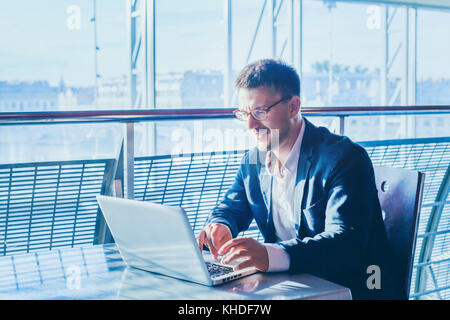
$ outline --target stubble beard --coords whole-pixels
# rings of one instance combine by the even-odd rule
[[[265,129],[260,129],[261,132],[262,130],[262,136],[256,136],[256,141],[257,141],[256,145],[259,151],[266,152],[275,150],[276,152],[281,144],[282,146],[283,139],[285,138],[284,135],[280,137],[280,130],[278,129],[271,129],[273,130]]]

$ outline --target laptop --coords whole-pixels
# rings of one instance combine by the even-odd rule
[[[201,253],[186,214],[183,208],[163,205],[147,202],[97,195],[97,200],[117,246],[123,259],[128,266],[152,272],[209,286],[214,286],[240,278],[257,272],[256,268],[249,268],[233,271],[232,265],[224,265],[214,260],[205,253],[205,258]]]

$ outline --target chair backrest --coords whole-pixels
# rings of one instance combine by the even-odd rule
[[[396,257],[399,264],[398,266],[401,273],[401,284],[405,299],[409,296],[409,290],[412,272],[414,254],[418,223],[418,213],[420,209],[422,200],[424,180],[425,176],[423,173],[400,168],[395,168],[378,166],[374,166],[376,184],[380,203],[383,214],[383,218],[387,234],[388,241]]]
[[[101,243],[99,228],[103,219],[95,197],[98,193],[109,194],[110,183],[115,169],[115,159],[98,159],[96,160],[83,160],[44,162],[12,164],[0,164],[0,256],[17,254],[42,250],[49,250],[59,247],[71,247],[89,244]]]
[[[149,201],[165,205],[180,206],[184,208],[195,234],[199,233],[212,209],[222,200],[227,190],[231,187],[245,151],[238,150],[233,151],[194,153],[174,156],[170,155],[162,155],[146,157],[137,157],[134,164],[135,174],[135,187],[134,200]],[[243,236],[251,236],[258,240],[263,238],[254,220],[247,230],[238,235]]]

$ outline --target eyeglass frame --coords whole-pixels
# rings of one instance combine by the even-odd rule
[[[265,112],[265,116],[264,119],[257,119],[253,113],[255,110],[249,112],[238,109],[234,110],[233,113],[234,117],[241,121],[247,121],[240,118],[236,116],[236,113],[240,112],[246,114],[248,120],[248,116],[250,115],[257,121],[262,121],[267,120],[269,111],[274,107],[283,101],[287,99],[289,99],[293,97],[291,96],[287,96],[282,98],[281,99],[268,107],[267,107],[264,109],[259,109],[256,111],[261,111]]]

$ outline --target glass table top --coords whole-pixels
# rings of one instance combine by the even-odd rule
[[[295,275],[284,273],[258,273],[215,287],[210,287],[157,274],[129,267],[123,261],[115,244],[87,246],[60,249],[9,256],[0,257],[0,299],[185,299],[189,300],[202,299],[208,300],[217,299],[225,300],[233,299],[351,299],[349,289],[313,276],[308,274]]]

